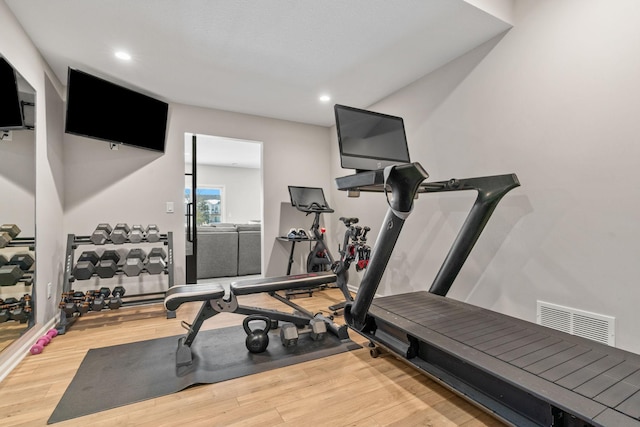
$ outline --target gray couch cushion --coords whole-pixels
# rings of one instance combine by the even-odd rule
[[[200,279],[207,278],[231,276],[232,277],[237,275],[238,267],[238,232],[207,232],[205,233],[198,233],[198,252],[197,277]]]
[[[197,228],[198,233],[224,232],[233,232],[237,231],[236,226],[233,224],[218,224],[214,225],[206,226],[201,226]]]
[[[261,235],[260,231],[240,231],[238,234],[238,276],[256,274],[261,274]]]
[[[238,224],[237,223],[236,228],[238,232],[247,231],[261,231],[261,225],[259,224]]]

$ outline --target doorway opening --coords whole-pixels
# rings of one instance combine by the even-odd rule
[[[189,133],[184,133],[185,159],[184,222],[186,240],[186,284],[230,279],[240,276],[262,274],[263,175],[262,170],[262,143],[258,141],[242,140],[224,137]]]

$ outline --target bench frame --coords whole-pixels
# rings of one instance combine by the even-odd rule
[[[326,317],[320,313],[314,314],[278,294],[278,290],[283,291],[316,285],[321,282],[328,283],[335,281],[336,275],[329,273],[309,273],[299,275],[250,280],[232,283],[229,295],[224,295],[224,290],[219,284],[205,285],[189,285],[177,286],[169,290],[165,299],[165,305],[171,302],[171,308],[175,310],[183,303],[188,302],[204,301],[194,320],[191,324],[183,321],[182,326],[189,332],[179,339],[176,355],[176,365],[179,367],[191,365],[193,361],[191,346],[205,321],[221,313],[235,313],[245,315],[260,315],[279,322],[287,322],[292,323],[301,328],[308,326],[313,319],[319,319],[325,321],[328,331],[342,340],[349,338],[347,325],[336,325],[331,318]],[[295,313],[288,313],[273,309],[242,305],[238,304],[238,295],[246,295],[266,292],[270,296],[293,308]],[[176,302],[175,295],[182,295]]]

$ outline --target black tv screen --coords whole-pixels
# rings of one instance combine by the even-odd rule
[[[163,152],[165,148],[165,139],[168,111],[168,104],[162,101],[75,69],[69,68],[68,74],[66,119],[65,132],[72,134]]]
[[[334,107],[342,168],[355,169],[360,171],[381,169],[390,165],[410,162],[409,154],[404,125],[402,118],[379,113],[336,104]]]
[[[22,110],[20,102],[19,94],[15,70],[5,59],[0,57],[0,130],[6,130],[21,129],[24,127]]]

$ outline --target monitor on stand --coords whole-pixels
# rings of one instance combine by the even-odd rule
[[[313,212],[317,211],[330,213],[334,211],[329,206],[325,198],[323,188],[309,187],[288,186],[292,206],[296,207],[299,210],[305,212]]]
[[[334,108],[340,153],[341,166],[346,169],[354,169],[358,172],[382,169],[390,165],[410,163],[408,147],[403,118],[336,104]]]

